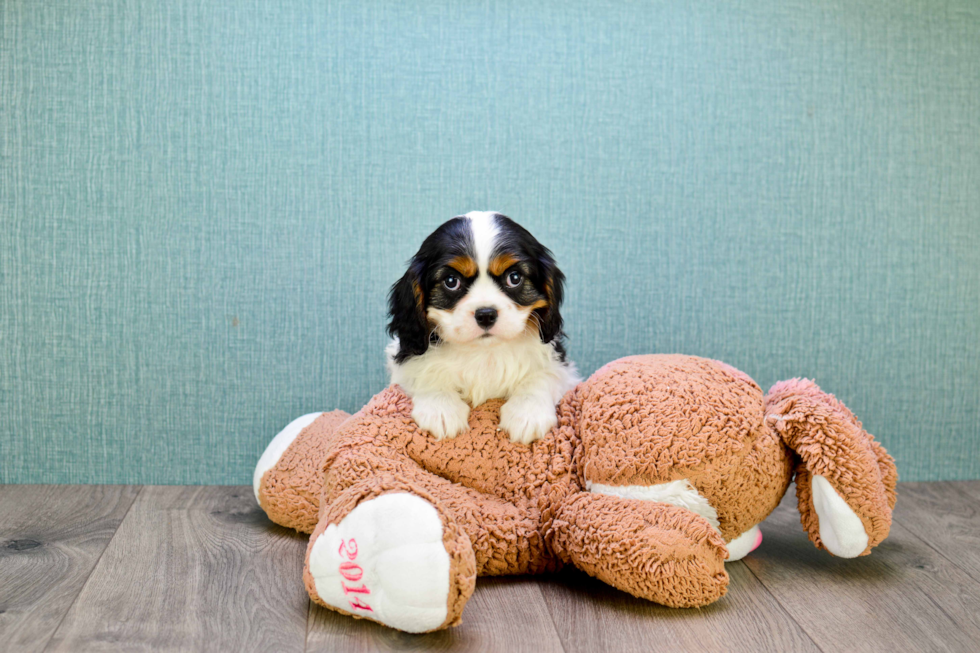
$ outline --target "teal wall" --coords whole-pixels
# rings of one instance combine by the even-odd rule
[[[586,373],[625,353],[677,351],[724,359],[768,386],[778,379],[807,375],[843,399],[896,457],[904,480],[979,478],[980,464],[980,2],[771,0],[728,2],[494,1],[477,3],[172,0],[7,2],[0,10],[0,482],[246,483],[265,442],[292,417],[317,409],[359,407],[386,383],[383,361],[385,293],[425,234],[446,218],[471,209],[494,208],[517,218],[555,251],[569,278],[566,315],[572,356]]]

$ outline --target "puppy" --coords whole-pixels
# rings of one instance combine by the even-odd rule
[[[407,273],[390,289],[388,334],[394,338],[386,349],[391,382],[400,385],[413,401],[412,415],[417,424],[438,439],[450,438],[467,429],[470,406],[477,406],[492,398],[506,398],[500,414],[500,426],[514,442],[528,444],[543,436],[557,423],[555,406],[567,391],[581,381],[574,364],[566,360],[560,311],[564,279],[550,252],[525,229],[507,217],[495,212],[473,212],[448,220],[427,237],[411,261]]]

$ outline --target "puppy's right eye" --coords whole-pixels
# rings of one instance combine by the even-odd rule
[[[454,275],[448,275],[444,281],[444,285],[448,290],[453,291],[457,290],[460,286],[460,282],[459,278]]]

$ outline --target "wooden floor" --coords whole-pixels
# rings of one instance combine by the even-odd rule
[[[980,651],[980,486],[979,482],[903,484],[890,538],[867,557],[843,561],[813,548],[801,530],[791,497],[763,524],[763,546],[742,561],[727,565],[732,582],[726,598],[702,610],[674,610],[635,599],[573,570],[555,576],[480,579],[459,628],[414,637],[310,605],[300,577],[307,538],[271,524],[255,504],[250,487],[0,486],[0,651],[366,651],[371,650],[590,651],[947,651]]]

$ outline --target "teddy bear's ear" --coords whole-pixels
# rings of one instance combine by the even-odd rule
[[[551,342],[562,335],[563,320],[559,310],[563,299],[564,275],[557,266],[549,251],[545,250],[538,259],[542,287],[547,301],[547,305],[535,311],[538,321],[541,340],[545,343]]]
[[[766,422],[799,457],[796,472],[796,485],[801,521],[812,542],[839,557],[850,558],[867,554],[889,534],[896,497],[897,470],[894,461],[844,404],[807,379],[792,379],[774,384],[765,398]]]
[[[430,331],[425,312],[426,305],[425,292],[423,285],[424,264],[416,258],[412,260],[408,269],[401,279],[392,286],[388,296],[390,321],[387,328],[388,335],[399,339],[399,350],[394,358],[396,363],[401,363],[409,357],[424,354],[429,345]]]

